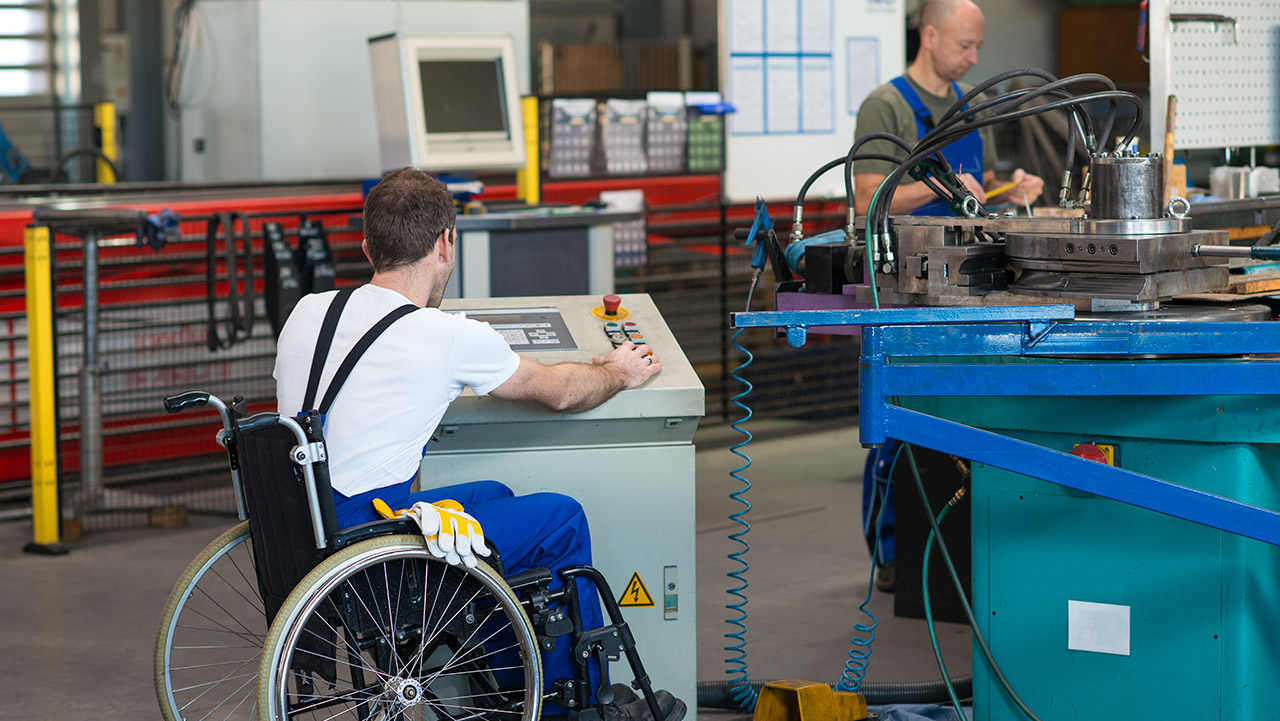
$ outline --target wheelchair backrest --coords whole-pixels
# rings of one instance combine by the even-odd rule
[[[257,578],[269,624],[297,583],[330,552],[337,525],[327,463],[321,458],[313,458],[310,464],[314,478],[314,490],[308,490],[304,466],[295,461],[299,452],[315,454],[316,444],[321,438],[319,416],[305,416],[294,419],[281,419],[275,414],[259,414],[238,421],[234,430],[239,454],[241,482],[250,526]],[[307,443],[300,443],[299,428]]]

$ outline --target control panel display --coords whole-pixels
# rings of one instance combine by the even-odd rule
[[[577,350],[576,345],[559,311],[554,308],[530,308],[526,309],[492,309],[455,311],[469,318],[487,323],[503,336],[512,349],[518,352],[543,350],[548,351]]]

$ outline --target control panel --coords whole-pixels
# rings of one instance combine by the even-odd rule
[[[645,294],[612,295],[445,299],[441,309],[491,324],[520,355],[540,363],[590,362],[629,340],[655,354],[663,369],[637,388],[623,391],[599,407],[582,413],[561,414],[530,404],[476,396],[468,389],[451,404],[425,453],[419,478],[423,488],[473,480],[497,479],[518,494],[550,492],[571,496],[584,507],[591,530],[593,564],[604,574],[636,638],[656,687],[667,689],[685,700],[696,698],[695,463],[693,436],[704,411],[704,388],[653,301]],[[696,721],[696,710],[690,705],[687,721]]]
[[[512,308],[506,309],[467,310],[456,311],[461,315],[487,323],[501,334],[508,345],[518,352],[556,350],[576,350],[576,346],[558,310],[554,308]]]

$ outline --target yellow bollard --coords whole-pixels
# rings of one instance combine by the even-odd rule
[[[119,168],[119,142],[116,109],[114,103],[102,102],[94,105],[94,117],[99,136],[99,147],[104,157],[108,159],[110,164],[99,158],[96,165],[96,179],[99,184],[112,184],[120,182],[113,168]]]
[[[539,133],[539,100],[535,97],[522,97],[521,103],[526,151],[526,167],[517,171],[517,193],[520,198],[530,205],[540,204],[540,156]]]
[[[48,227],[28,227],[25,232],[25,267],[31,433],[30,446],[32,479],[33,541],[24,547],[26,552],[54,555],[68,552],[59,542],[57,420],[54,401],[56,382],[53,338],[51,276],[51,234]]]
[[[864,696],[848,692],[836,692],[826,684],[800,680],[783,680],[766,684],[760,691],[752,721],[862,721],[868,714]]]

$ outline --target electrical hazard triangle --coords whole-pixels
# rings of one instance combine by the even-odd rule
[[[637,572],[634,572],[627,586],[618,601],[619,607],[650,607],[656,604]]]

